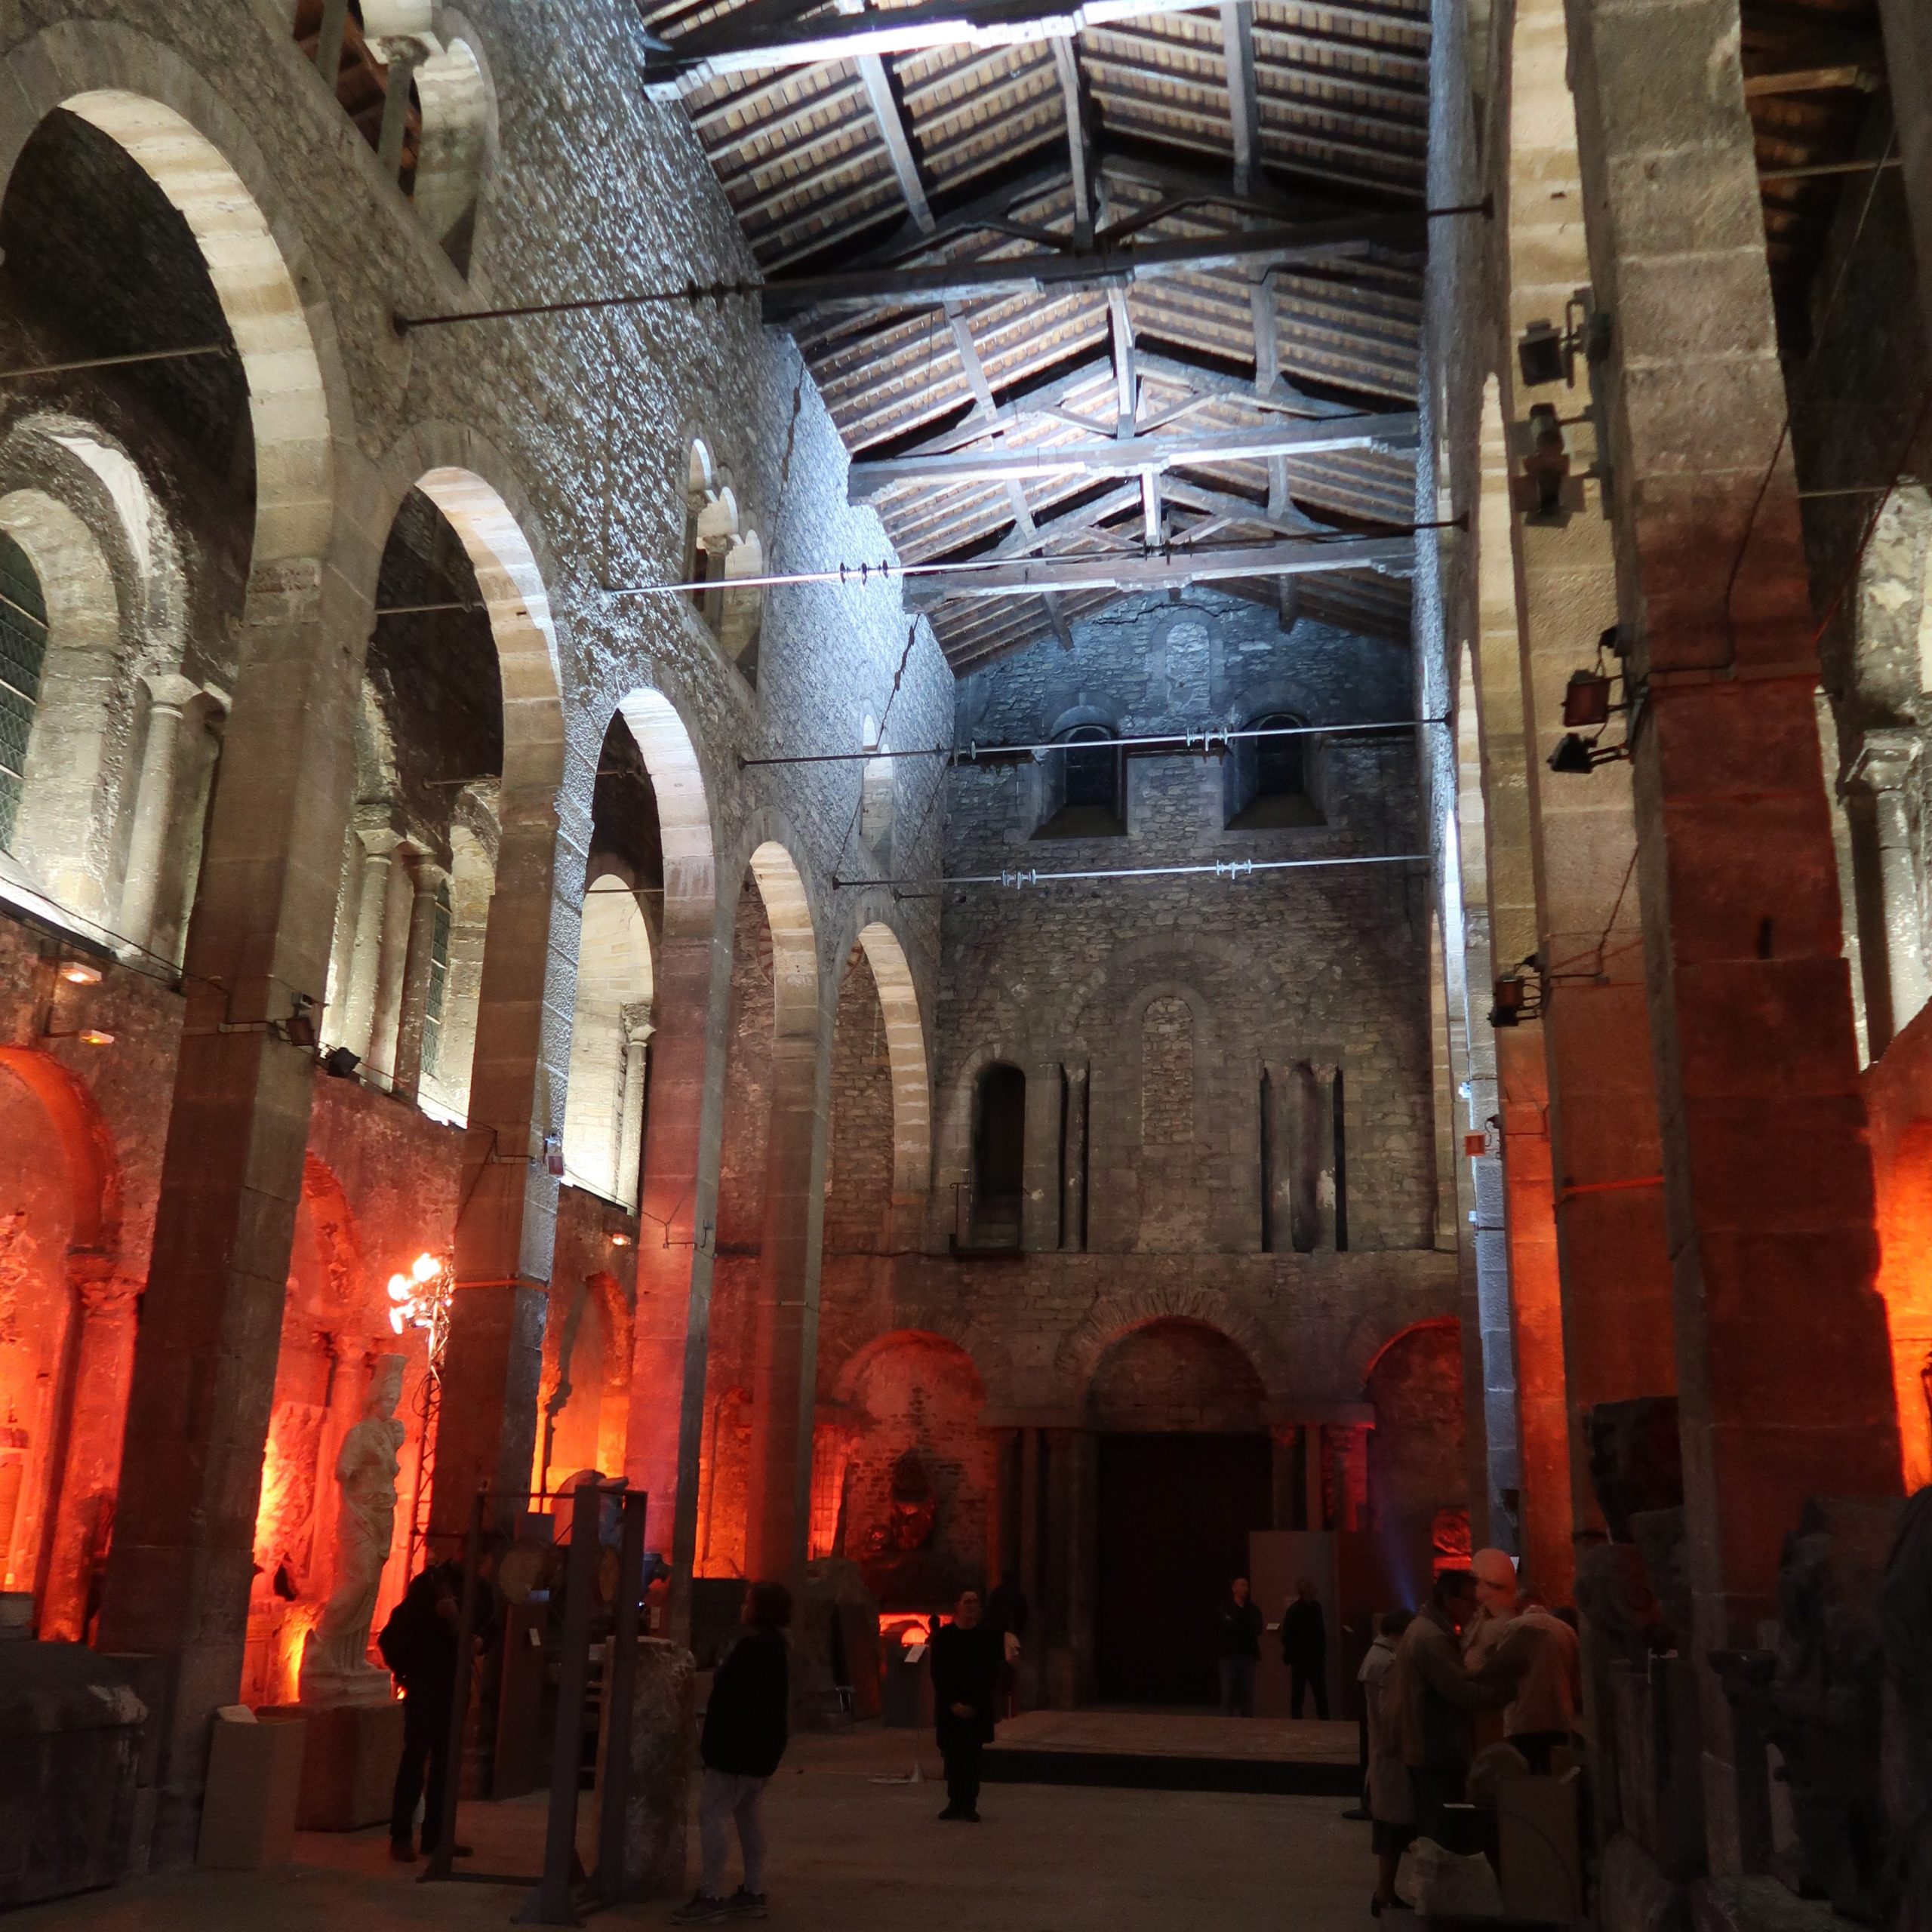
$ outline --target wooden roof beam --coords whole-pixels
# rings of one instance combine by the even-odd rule
[[[1075,42],[1058,36],[1051,42],[1063,103],[1075,214],[1075,246],[1082,249],[1091,247],[1094,232],[1094,186],[1083,88]]]
[[[1155,242],[1131,249],[1099,249],[1088,254],[1038,254],[913,265],[768,281],[761,291],[764,320],[782,321],[804,309],[928,306],[996,294],[1051,294],[1084,285],[1242,267],[1264,259],[1278,266],[1356,257],[1377,248],[1406,249],[1418,246],[1424,233],[1422,218],[1410,215],[1377,215]]]
[[[1400,537],[1328,542],[1286,542],[1196,552],[1023,560],[980,568],[967,565],[929,571],[904,583],[902,597],[908,609],[922,610],[951,598],[1033,595],[1048,591],[1171,589],[1196,583],[1363,570],[1406,575],[1414,568],[1414,538]]]
[[[854,503],[865,501],[892,488],[909,485],[939,486],[1054,475],[1137,475],[1180,464],[1261,460],[1275,455],[1308,456],[1327,451],[1362,448],[1392,452],[1414,444],[1418,420],[1413,413],[1345,417],[1312,423],[1292,420],[1267,427],[1230,429],[1211,425],[1155,435],[1137,435],[1017,450],[1007,448],[854,463],[848,472],[848,497]]]
[[[875,52],[860,52],[854,59],[872,113],[913,223],[924,233],[931,235],[937,225],[929,204],[909,127],[881,57]]]
[[[1245,195],[1251,191],[1258,168],[1260,118],[1252,24],[1252,8],[1235,0],[1222,0],[1219,10],[1229,101],[1233,156],[1233,182],[1236,192]]]

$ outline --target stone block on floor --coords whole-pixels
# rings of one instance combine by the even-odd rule
[[[623,1866],[623,1896],[628,1900],[675,1897],[683,1890],[685,1880],[690,1789],[696,1753],[696,1667],[691,1652],[666,1639],[639,1639],[629,1736],[630,1769]],[[614,1733],[607,1702],[601,1732],[598,1789],[601,1798],[605,1775],[605,1761]]]
[[[404,1712],[399,1701],[379,1705],[266,1706],[259,1715],[264,1718],[300,1717],[307,1723],[295,1826],[299,1830],[354,1831],[381,1823],[388,1819],[404,1738]]]

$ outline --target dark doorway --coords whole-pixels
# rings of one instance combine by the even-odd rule
[[[1218,1695],[1214,1642],[1218,1608],[1232,1577],[1247,1568],[1248,1532],[1272,1523],[1272,1443],[1266,1434],[1103,1434],[1099,1438],[1096,1662],[1098,1694],[1104,1702],[1209,1705]]]
[[[977,1084],[974,1128],[972,1192],[974,1238],[977,1244],[1017,1244],[1019,1237],[1023,1184],[1026,1081],[1023,1072],[1008,1064],[996,1062],[983,1070]]]

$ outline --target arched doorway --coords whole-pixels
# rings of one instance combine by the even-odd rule
[[[1216,1696],[1215,1619],[1232,1577],[1247,1573],[1249,1532],[1271,1527],[1273,1507],[1272,1446],[1264,1417],[1264,1388],[1257,1370],[1238,1344],[1205,1322],[1168,1316],[1139,1325],[1117,1338],[1098,1358],[1086,1392],[1084,1421],[1097,1435],[1094,1676],[1102,1701],[1209,1705]]]

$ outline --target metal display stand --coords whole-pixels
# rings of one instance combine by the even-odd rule
[[[622,1895],[625,1823],[629,1796],[639,1603],[641,1598],[647,1497],[617,1485],[586,1483],[572,1495],[570,1546],[566,1560],[565,1598],[543,1869],[540,1875],[454,1869],[453,1862],[463,1746],[468,1715],[475,1625],[475,1599],[487,1494],[480,1490],[472,1502],[465,1546],[446,1776],[438,1841],[419,1881],[521,1884],[534,1887],[512,1920],[523,1924],[580,1926],[582,1911],[617,1903]],[[595,1880],[586,1884],[576,1847],[584,1711],[589,1679],[590,1629],[598,1567],[601,1506],[607,1495],[620,1499],[622,1530],[608,1710],[602,1735],[598,1850]]]

